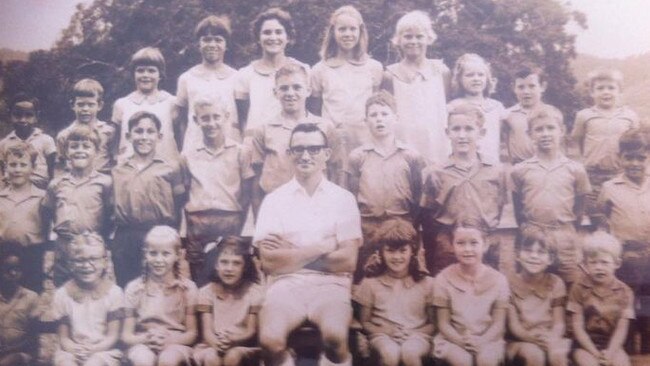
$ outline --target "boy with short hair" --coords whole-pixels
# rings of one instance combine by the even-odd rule
[[[599,69],[589,73],[587,81],[591,98],[595,105],[577,112],[571,136],[579,148],[583,164],[586,168],[593,191],[588,197],[587,206],[587,212],[592,219],[596,221],[600,220],[596,207],[596,200],[604,182],[611,179],[621,171],[621,169],[617,155],[618,151],[617,144],[620,137],[628,130],[639,127],[639,118],[636,113],[629,108],[620,104],[623,84],[623,76],[620,71],[611,69]]]
[[[535,226],[546,230],[553,238],[558,247],[554,248],[558,254],[558,273],[565,282],[572,283],[576,281],[580,274],[579,266],[580,250],[577,243],[576,228],[580,224],[584,209],[585,196],[592,190],[585,169],[581,164],[567,158],[561,151],[561,141],[564,135],[565,129],[561,112],[554,107],[546,105],[534,110],[529,117],[528,133],[535,146],[536,152],[534,156],[513,167],[511,175],[513,183],[513,202],[517,223],[524,228],[528,226]]]
[[[518,102],[518,103],[507,110],[508,113],[506,119],[502,121],[502,137],[501,141],[505,142],[510,163],[514,165],[532,157],[535,151],[534,146],[527,133],[528,127],[528,116],[532,110],[544,104],[542,99],[547,87],[546,75],[542,69],[532,65],[523,67],[514,74],[514,79],[513,90]]]
[[[194,148],[196,144],[200,144],[202,140],[200,128],[193,123],[194,113],[193,108],[196,98],[209,93],[211,98],[220,98],[225,103],[224,107],[229,114],[226,135],[234,139],[238,139],[238,119],[234,96],[234,86],[237,70],[224,63],[224,56],[230,44],[231,31],[230,20],[224,16],[210,15],[199,22],[194,31],[194,36],[201,54],[201,63],[194,66],[179,76],[176,99],[177,116],[180,120],[183,138],[182,151],[184,152]]]
[[[478,152],[478,143],[485,133],[483,112],[479,108],[465,102],[449,111],[447,133],[452,145],[452,153],[448,161],[440,166],[431,166],[424,173],[424,185],[420,205],[422,209],[421,216],[426,265],[430,273],[434,275],[455,261],[451,240],[451,228],[461,215],[480,218],[492,229],[498,225],[503,207],[507,200],[506,174],[502,166],[496,162],[486,161]]]
[[[21,244],[17,242],[3,241],[0,244],[0,315],[0,365],[24,366],[31,365],[32,358],[36,355],[35,348],[35,337],[34,326],[37,322],[38,312],[38,303],[39,299],[36,293],[21,286],[21,281],[25,262],[22,256]]]
[[[359,251],[355,280],[359,281],[363,276],[366,263],[370,256],[379,249],[376,234],[382,223],[390,219],[401,218],[414,225],[418,213],[422,181],[421,172],[425,165],[424,159],[420,154],[396,139],[394,130],[398,121],[394,97],[385,91],[381,91],[371,96],[366,102],[366,121],[371,137],[370,142],[353,150],[350,154],[347,168],[349,189],[356,197],[359,205],[364,242]]]
[[[97,232],[106,239],[112,229],[111,225],[113,194],[113,183],[111,177],[95,170],[95,159],[100,149],[101,140],[97,131],[89,126],[80,124],[69,130],[62,146],[69,170],[60,176],[52,180],[49,185],[42,203],[44,209],[46,222],[52,221],[52,229],[57,235],[55,252],[54,281],[56,285],[60,285],[69,278],[65,255],[67,246],[74,236],[87,232]]]
[[[601,365],[631,365],[629,357],[623,348],[628,334],[629,321],[634,318],[634,295],[631,289],[616,277],[615,273],[621,264],[621,244],[616,238],[602,231],[598,231],[585,237],[583,249],[584,255],[584,264],[587,275],[573,285],[570,291],[567,308],[572,317],[572,327],[574,338],[578,345],[573,354],[573,358],[578,366]]]
[[[24,280],[24,285],[30,289],[38,292],[42,289],[43,259],[46,246],[46,227],[42,218],[40,206],[42,200],[45,195],[44,191],[36,187],[30,179],[35,168],[38,155],[37,151],[29,143],[19,140],[8,144],[2,151],[0,158],[5,164],[4,172],[9,184],[0,191],[0,240],[7,241],[15,241],[23,246],[23,261],[30,264],[34,270]]]
[[[619,158],[623,173],[604,183],[598,199],[599,210],[604,216],[604,221],[600,224],[623,243],[622,264],[618,272],[619,278],[631,288],[640,300],[640,307],[641,311],[637,322],[642,338],[641,346],[642,352],[647,353],[650,345],[650,318],[640,314],[648,314],[648,307],[650,303],[650,287],[648,283],[650,276],[650,210],[650,180],[647,174],[647,164],[650,158],[650,147],[647,132],[636,129],[628,131],[622,135],[619,141]]]
[[[28,96],[24,94],[19,94],[13,100],[11,106],[10,117],[14,130],[0,141],[0,157],[4,155],[4,152],[9,144],[19,141],[23,141],[29,143],[37,153],[37,157],[31,177],[31,181],[40,189],[45,189],[53,175],[56,158],[56,146],[53,138],[45,133],[40,129],[36,127],[38,121],[39,111],[39,102],[37,98]],[[6,163],[0,160],[0,166],[4,166]]]
[[[113,243],[113,256],[117,282],[121,287],[141,274],[143,254],[142,250],[143,240],[147,232],[153,227],[158,225],[179,226],[180,212],[185,193],[180,166],[175,160],[167,160],[157,155],[156,148],[162,137],[160,119],[153,113],[141,111],[136,113],[129,119],[126,137],[132,145],[134,153],[113,169],[115,212],[115,235]]]
[[[88,126],[97,132],[100,142],[94,162],[95,169],[99,172],[105,174],[110,174],[110,171],[115,164],[115,157],[117,153],[118,136],[116,125],[99,120],[96,115],[103,109],[103,100],[104,90],[100,83],[93,79],[82,79],[73,86],[72,94],[70,102],[71,107],[75,114],[75,119],[70,125],[59,132],[56,137],[60,169],[68,170],[70,168],[66,157],[65,144],[68,136],[75,127],[82,125]]]
[[[187,172],[185,185],[188,187],[189,199],[185,206],[188,239],[187,254],[192,276],[199,286],[208,283],[214,268],[204,266],[204,246],[220,237],[235,236],[240,235],[248,209],[254,173],[251,166],[251,155],[249,149],[226,137],[230,122],[228,108],[223,100],[205,96],[195,99],[193,117],[196,124],[200,127],[203,137],[201,141],[186,147],[182,155]]]
[[[305,66],[294,62],[289,62],[276,71],[274,94],[279,99],[282,109],[280,113],[263,125],[253,131],[253,135],[250,141],[252,148],[252,162],[256,175],[256,180],[253,186],[253,198],[252,202],[253,210],[256,214],[264,196],[290,180],[293,175],[293,165],[288,151],[291,132],[296,125],[302,123],[312,123],[317,125],[326,135],[332,153],[327,163],[327,175],[329,179],[336,183],[342,184],[344,163],[346,157],[334,125],[329,121],[308,112],[306,108],[306,101],[311,92],[309,84],[308,71]]]

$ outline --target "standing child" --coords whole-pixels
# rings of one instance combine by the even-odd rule
[[[97,154],[94,161],[94,166],[97,171],[104,174],[109,174],[115,163],[115,158],[117,154],[117,145],[119,138],[117,128],[114,124],[105,122],[98,120],[97,115],[103,107],[103,100],[104,90],[100,83],[92,79],[83,79],[74,84],[70,103],[75,115],[75,119],[70,125],[59,132],[56,138],[59,160],[59,168],[66,171],[70,168],[66,157],[65,144],[68,137],[72,130],[78,126],[85,125],[96,131],[100,139]]]
[[[457,221],[452,232],[453,248],[458,263],[446,267],[435,279],[433,304],[436,309],[437,321],[439,332],[433,339],[433,353],[434,357],[444,360],[453,366],[480,365],[498,365],[504,360],[505,343],[503,339],[505,331],[506,310],[510,294],[507,281],[504,275],[492,268],[482,263],[482,259],[489,246],[486,241],[487,227],[480,219],[461,218]]]
[[[558,247],[554,248],[558,254],[558,274],[567,283],[574,283],[580,276],[579,264],[581,255],[576,230],[580,224],[584,208],[585,197],[591,190],[586,171],[582,165],[567,158],[561,151],[561,143],[565,129],[561,112],[552,106],[545,105],[532,112],[528,121],[528,132],[535,146],[535,156],[516,165],[512,170],[513,192],[513,202],[517,223],[522,226],[535,226],[546,230],[552,240]]]
[[[621,267],[618,272],[619,279],[632,288],[641,305],[637,322],[642,338],[642,352],[646,353],[650,344],[650,320],[647,316],[650,297],[650,213],[647,208],[650,207],[650,180],[647,174],[647,165],[650,160],[650,145],[646,133],[636,129],[625,132],[619,141],[619,158],[623,173],[604,183],[598,199],[599,212],[604,215],[604,220],[601,224],[605,228],[621,242],[623,246]]]
[[[256,360],[259,355],[259,347],[254,347],[258,324],[257,319],[262,300],[263,290],[258,284],[258,274],[253,260],[252,249],[249,244],[239,237],[228,237],[219,244],[216,251],[216,259],[214,265],[214,280],[200,289],[197,310],[200,314],[203,338],[203,342],[194,348],[193,358],[199,366],[217,366],[222,365],[233,366],[240,365],[246,360]]]
[[[452,154],[445,163],[439,166],[432,166],[424,172],[424,185],[420,204],[422,208],[421,217],[423,236],[423,243],[427,268],[432,275],[436,274],[454,261],[453,248],[451,244],[451,228],[460,216],[469,215],[473,217],[479,217],[492,229],[498,225],[503,207],[507,199],[506,174],[503,167],[485,158],[477,152],[479,142],[485,133],[483,111],[473,104],[458,104],[449,110],[448,125],[446,132],[452,144]]]
[[[270,119],[267,123],[255,129],[250,143],[252,147],[252,162],[256,175],[256,181],[253,187],[253,209],[255,214],[264,196],[292,179],[294,172],[294,167],[289,149],[291,133],[295,126],[302,123],[310,123],[315,124],[325,133],[329,147],[332,151],[331,156],[327,163],[327,175],[333,182],[342,183],[342,171],[347,157],[340,144],[337,132],[331,122],[308,112],[306,108],[306,101],[310,92],[308,71],[304,65],[289,61],[276,72],[274,94],[281,104],[281,111]]]
[[[204,248],[207,243],[217,240],[217,238],[240,234],[248,211],[254,174],[251,164],[251,155],[249,149],[226,137],[229,126],[229,116],[226,103],[219,98],[197,97],[194,106],[194,121],[200,128],[203,135],[201,140],[187,147],[183,155],[183,162],[187,169],[186,175],[189,199],[185,207],[188,240],[187,255],[193,279],[201,286],[209,282],[208,270],[204,265]]]
[[[36,342],[34,328],[38,315],[38,303],[39,299],[36,293],[21,286],[21,281],[26,262],[22,256],[21,243],[0,240],[0,366],[26,366],[31,364],[31,360],[36,356],[35,348]]]
[[[627,107],[620,104],[623,85],[623,76],[620,71],[609,69],[598,69],[588,75],[588,83],[590,95],[594,103],[592,107],[577,112],[571,137],[578,145],[582,157],[582,161],[587,171],[593,190],[592,194],[588,196],[587,213],[597,221],[600,219],[596,210],[596,200],[604,182],[611,179],[622,171],[617,156],[617,144],[620,137],[628,130],[639,127],[639,119],[636,113]]]
[[[571,340],[564,338],[565,328],[565,307],[567,294],[565,284],[558,276],[545,272],[554,259],[554,245],[549,245],[549,239],[543,230],[532,227],[522,231],[517,252],[517,260],[521,269],[519,273],[514,274],[510,281],[510,289],[512,293],[508,310],[508,327],[513,339],[507,346],[507,359],[513,364],[525,366],[537,366],[541,365],[558,366],[568,366],[568,355],[571,345]]]
[[[280,112],[280,105],[273,92],[275,75],[276,71],[289,61],[300,63],[296,60],[286,56],[285,51],[286,47],[294,43],[296,34],[291,15],[279,8],[271,8],[259,14],[252,24],[253,35],[262,50],[262,58],[253,61],[247,66],[239,70],[235,86],[235,93],[240,130],[250,136],[250,131],[263,125],[270,116],[274,116]]]
[[[397,132],[398,138],[410,145],[424,157],[428,163],[440,163],[446,160],[450,152],[449,144],[444,131],[447,124],[446,98],[449,92],[450,72],[447,66],[439,59],[427,59],[427,48],[435,42],[437,36],[433,30],[431,20],[425,12],[419,11],[413,11],[404,15],[398,20],[392,40],[392,45],[398,48],[401,56],[400,62],[387,66],[382,87],[392,92],[396,99],[397,113],[400,117],[402,126]]]
[[[39,111],[39,102],[37,98],[27,96],[22,93],[14,98],[11,105],[10,118],[14,130],[8,134],[4,139],[0,140],[0,157],[5,156],[4,152],[10,144],[20,141],[30,144],[37,153],[37,157],[30,178],[34,185],[40,189],[45,189],[53,175],[56,158],[56,146],[53,138],[46,134],[40,129],[36,127],[38,121]],[[5,161],[0,160],[0,167],[6,165]]]
[[[180,212],[185,195],[185,191],[180,167],[175,160],[167,160],[157,155],[157,145],[161,139],[161,123],[156,115],[148,112],[138,112],[129,119],[126,137],[132,144],[134,153],[128,158],[113,169],[116,230],[113,245],[113,257],[117,282],[122,287],[139,275],[142,264],[142,243],[147,232],[156,225],[167,225],[178,227]]]
[[[371,135],[371,141],[353,150],[350,155],[348,167],[350,191],[356,196],[361,214],[364,243],[359,251],[355,280],[359,281],[363,275],[363,270],[369,257],[378,250],[378,243],[381,238],[376,235],[378,230],[386,220],[398,217],[414,225],[417,217],[421,192],[421,172],[426,163],[420,154],[396,139],[395,128],[398,123],[394,98],[385,90],[371,96],[366,103],[366,122]]]
[[[180,236],[176,230],[167,226],[155,226],[146,234],[143,250],[144,254],[143,275],[128,284],[125,289],[125,319],[121,338],[129,348],[127,357],[133,366],[173,365],[178,366],[190,364],[191,346],[197,337],[196,306],[198,291],[195,284],[191,280],[180,277],[181,243]]]
[[[107,278],[106,271],[108,265],[107,252],[102,237],[92,232],[75,236],[68,247],[73,279],[67,282],[54,293],[53,303],[54,319],[59,322],[58,329],[60,348],[55,352],[53,364],[57,366],[81,365],[86,366],[94,365],[119,366],[122,353],[117,347],[124,300],[122,290]]]
[[[361,15],[357,9],[348,5],[339,8],[332,14],[325,35],[320,53],[321,61],[315,65],[312,72],[311,89],[315,105],[312,110],[333,122],[340,134],[347,153],[369,140],[368,129],[364,123],[364,102],[375,92],[379,89],[382,79],[383,65],[372,58],[367,54],[368,42],[367,30]]]
[[[207,94],[212,98],[219,98],[227,104],[223,106],[228,113],[228,119],[226,135],[234,138],[238,136],[238,122],[234,96],[234,87],[237,73],[235,69],[224,63],[224,56],[230,44],[231,31],[230,21],[227,17],[210,15],[199,22],[194,31],[194,36],[197,41],[202,60],[200,64],[194,66],[179,76],[176,97],[176,107],[183,139],[182,148],[183,152],[193,148],[202,141],[201,131],[194,123],[194,113],[193,106],[197,97]]]
[[[380,243],[380,262],[368,275],[354,291],[354,300],[362,306],[360,317],[364,332],[368,335],[371,349],[378,354],[381,365],[397,365],[401,363],[406,366],[421,365],[423,357],[427,356],[430,351],[431,336],[434,330],[432,301],[433,289],[433,278],[420,271],[417,256],[419,244],[417,233],[410,222],[397,218],[382,223],[376,234]]]
[[[530,158],[534,155],[535,147],[528,134],[528,116],[535,109],[544,104],[542,98],[547,86],[546,76],[542,69],[536,66],[524,66],[514,74],[515,82],[514,80],[513,90],[518,102],[519,103],[507,109],[507,116],[503,121],[501,125],[501,131],[502,141],[506,141],[505,142],[510,163],[514,165]]]
[[[626,340],[630,320],[634,318],[634,294],[628,286],[616,278],[615,271],[621,266],[621,244],[617,239],[606,233],[598,231],[585,238],[583,250],[584,254],[584,263],[587,275],[573,285],[570,291],[567,309],[572,317],[572,328],[578,347],[573,354],[573,358],[578,366],[627,366],[631,365],[630,360],[623,347]]]
[[[485,135],[478,150],[484,158],[494,162],[500,161],[500,136],[501,122],[506,116],[506,112],[502,103],[488,97],[494,92],[496,85],[496,80],[493,76],[489,63],[477,54],[463,54],[456,62],[452,75],[451,88],[452,96],[456,98],[449,103],[448,109],[454,109],[458,104],[470,103],[481,109],[485,116]]]
[[[134,78],[136,90],[126,96],[115,101],[111,118],[112,122],[118,126],[121,132],[119,142],[119,152],[120,160],[127,159],[134,152],[127,138],[128,122],[135,113],[145,111],[156,115],[160,122],[161,141],[158,148],[160,156],[170,159],[178,158],[178,148],[180,135],[175,114],[175,97],[166,91],[159,89],[159,83],[165,76],[165,59],[158,48],[146,47],[137,51],[131,58],[129,68]]]
[[[113,182],[110,176],[95,171],[95,159],[100,149],[101,143],[97,130],[85,125],[79,125],[68,131],[67,137],[62,146],[69,169],[62,175],[52,180],[49,185],[42,203],[44,210],[44,218],[48,224],[52,221],[52,228],[57,236],[56,241],[54,271],[54,281],[57,286],[69,279],[69,270],[65,256],[67,246],[74,236],[86,232],[96,232],[106,239],[112,230],[113,190]]]
[[[42,288],[44,254],[46,247],[46,226],[42,217],[41,204],[45,192],[34,185],[30,179],[33,175],[38,157],[38,153],[29,143],[21,141],[14,141],[3,149],[0,153],[0,159],[5,162],[4,174],[9,184],[0,191],[0,241],[16,241],[23,247],[22,260],[30,265],[33,270],[28,272],[24,282],[25,286],[33,291],[40,292]]]

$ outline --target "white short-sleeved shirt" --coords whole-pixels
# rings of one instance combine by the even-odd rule
[[[236,70],[229,66],[224,64],[219,70],[210,70],[201,64],[191,68],[179,76],[177,88],[176,104],[180,106],[188,109],[187,126],[183,142],[183,152],[190,148],[196,147],[202,140],[202,134],[200,129],[193,119],[194,113],[194,103],[198,97],[211,97],[220,98],[225,104],[226,111],[229,113],[228,124],[228,136],[234,136],[232,128],[238,125],[238,116],[236,107],[234,90],[237,72]]]
[[[73,281],[69,281],[55,292],[53,302],[54,320],[65,321],[70,325],[71,339],[78,344],[90,345],[98,343],[105,339],[109,321],[120,319],[124,306],[124,296],[121,288],[105,279],[102,284],[95,290],[91,292],[80,289]]]
[[[125,290],[125,309],[133,315],[137,321],[138,326],[147,329],[150,327],[162,327],[169,330],[184,332],[186,329],[185,319],[187,314],[194,314],[198,296],[198,290],[194,282],[188,279],[179,279],[175,280],[162,289],[155,289],[145,284],[142,277],[134,280],[128,284]]]
[[[178,148],[175,141],[174,136],[173,115],[176,103],[176,98],[162,89],[151,95],[145,95],[136,90],[126,96],[119,99],[114,103],[111,120],[121,127],[118,155],[121,162],[133,154],[133,149],[132,144],[125,138],[128,131],[128,121],[136,112],[145,111],[155,114],[161,120],[161,127],[162,139],[157,145],[156,150],[158,155],[171,159],[176,159],[178,156]]]
[[[303,187],[294,179],[281,186],[265,197],[260,208],[254,236],[254,244],[270,234],[279,234],[294,245],[300,247],[326,243],[331,245],[332,251],[342,242],[361,238],[360,215],[354,196],[348,191],[323,178],[313,195],[309,196]],[[309,273],[314,272],[306,269],[302,269],[297,273]]]
[[[383,67],[381,63],[367,56],[363,61],[354,62],[336,59],[330,59],[321,61],[315,65],[311,73],[311,80],[312,96],[321,97],[323,101],[322,112],[323,117],[330,120],[337,126],[348,124],[362,125],[365,118],[365,102],[380,85],[383,77]]]
[[[266,70],[260,66],[258,59],[238,71],[235,86],[235,99],[246,100],[250,101],[246,126],[246,130],[251,130],[257,128],[265,123],[270,117],[274,117],[281,112],[281,106],[279,101],[275,96],[273,91],[275,84],[275,71],[270,71]],[[309,66],[288,56],[286,63],[292,62],[300,64],[309,70]]]

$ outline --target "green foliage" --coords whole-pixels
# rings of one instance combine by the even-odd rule
[[[197,21],[210,14],[224,14],[231,17],[233,32],[225,62],[240,68],[260,55],[250,30],[250,23],[259,12],[272,6],[281,6],[292,13],[297,30],[297,42],[288,50],[288,54],[310,64],[317,62],[321,41],[332,11],[342,5],[351,4],[358,8],[364,16],[370,37],[370,53],[386,65],[398,61],[399,54],[389,45],[397,19],[407,11],[418,9],[427,11],[433,19],[438,39],[431,51],[431,56],[443,59],[450,68],[460,55],[467,52],[478,53],[490,61],[499,80],[496,97],[508,105],[513,104],[510,73],[527,60],[543,65],[550,77],[547,101],[558,106],[572,117],[580,100],[573,90],[575,82],[569,68],[569,60],[575,57],[574,38],[563,30],[571,19],[585,25],[582,14],[572,13],[555,0],[352,0],[254,0],[98,0],[86,7],[79,6],[63,36],[52,50],[33,52],[26,62],[9,62],[3,69],[4,97],[9,97],[20,91],[31,92],[43,100],[43,117],[50,130],[59,130],[73,118],[69,108],[67,92],[75,81],[84,77],[95,77],[106,89],[106,106],[100,117],[110,118],[110,106],[115,99],[134,89],[127,67],[130,56],[142,46],[160,47],[167,60],[167,76],[161,84],[161,88],[174,92],[177,76],[201,60],[192,34]]]

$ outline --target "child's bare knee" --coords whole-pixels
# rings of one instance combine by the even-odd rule
[[[523,344],[520,349],[519,355],[524,361],[526,365],[531,366],[544,366],[546,362],[545,355],[544,351],[537,346],[533,344]]]
[[[158,366],[176,366],[180,365],[185,364],[185,356],[179,351],[175,349],[167,349],[162,351],[158,357]]]
[[[134,366],[155,366],[156,362],[156,358],[155,354],[145,347],[141,347],[136,350],[131,350],[128,355],[128,359],[130,363]]]
[[[477,354],[476,359],[476,366],[498,366],[503,359],[503,354],[498,350],[494,350],[490,350],[482,351]]]
[[[380,360],[380,364],[384,366],[390,366],[395,365],[395,366],[399,365],[400,358],[400,354],[398,349],[388,348],[384,348],[380,349],[376,349]]]
[[[236,349],[230,349],[225,355],[223,359],[223,365],[226,366],[236,366],[240,365],[241,362],[243,357],[243,353],[240,351]]]
[[[287,341],[286,337],[282,335],[275,332],[269,331],[261,331],[260,333],[259,340],[262,347],[266,352],[273,354],[278,354],[286,350],[287,346]]]

